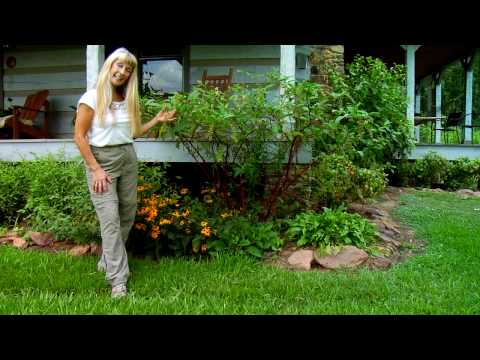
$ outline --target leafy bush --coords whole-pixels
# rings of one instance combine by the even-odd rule
[[[27,201],[30,187],[30,173],[27,171],[26,162],[21,162],[15,163],[0,161],[0,224],[11,224],[21,217],[22,215],[18,213],[18,210],[23,209]]]
[[[328,246],[351,245],[361,248],[366,248],[373,239],[376,233],[375,227],[359,215],[347,213],[343,207],[340,207],[335,209],[325,208],[323,213],[316,213],[310,211],[298,214],[296,217],[288,222],[289,227],[286,233],[291,240],[296,242],[298,246],[312,245],[316,247],[324,248]]]
[[[449,161],[437,153],[432,151],[430,151],[425,155],[423,159],[418,160],[416,164],[416,172],[419,183],[425,186],[429,187],[434,186],[445,187],[445,184],[448,177],[450,165]]]
[[[175,138],[178,146],[183,146],[201,166],[213,160],[213,169],[210,180],[218,194],[231,192],[235,201],[228,205],[245,212],[248,206],[260,199],[263,208],[259,215],[259,220],[264,221],[276,215],[277,209],[282,202],[287,202],[293,188],[297,187],[303,176],[327,154],[343,154],[357,167],[374,171],[362,170],[358,172],[360,185],[356,191],[350,191],[358,197],[368,196],[381,187],[377,170],[390,162],[398,154],[403,154],[413,144],[410,134],[410,128],[405,116],[406,98],[404,91],[405,72],[402,66],[388,68],[378,59],[357,57],[347,68],[346,74],[331,73],[331,88],[308,81],[290,81],[274,73],[267,74],[266,81],[253,88],[245,84],[236,84],[226,93],[200,85],[195,87],[189,94],[178,93],[167,100],[148,98],[142,99],[144,112],[154,113],[165,108],[175,108],[177,112],[177,121],[167,129]],[[314,158],[302,168],[295,166],[296,158],[301,148],[309,148],[313,146]],[[281,86],[284,90],[281,94],[272,96]]]
[[[446,184],[449,189],[455,190],[469,188],[467,189],[477,190],[480,177],[480,161],[472,161],[467,158],[460,158],[451,162],[449,168]]]
[[[390,174],[389,180],[391,185],[401,186],[405,187],[410,185],[412,187],[416,185],[417,176],[416,171],[416,161],[411,161],[403,159],[393,164],[392,168],[390,170]]]
[[[352,146],[350,158],[356,165],[367,169],[373,164],[389,164],[398,154],[402,156],[413,146],[413,139],[410,132],[410,126],[406,118],[406,108],[407,100],[404,89],[405,79],[405,69],[403,65],[398,65],[388,68],[381,60],[368,57],[356,56],[353,62],[347,66],[345,76],[332,70],[329,74],[332,90],[329,103],[335,122],[342,125],[350,135],[348,139]]]
[[[386,175],[382,168],[378,169],[358,168],[354,178],[355,186],[352,190],[356,192],[353,199],[360,199],[371,198],[384,191],[387,182]]]
[[[85,169],[82,160],[68,161],[59,161],[53,156],[49,156],[28,163],[28,167],[32,175],[29,194],[25,209],[31,214],[30,225],[37,231],[53,232],[58,240],[64,240],[69,239],[79,243],[100,242],[100,231],[98,221],[90,197],[85,176]]]
[[[332,155],[326,155],[314,166],[309,174],[308,180],[312,188],[312,195],[320,205],[330,207],[339,205],[345,201],[354,201],[360,199],[373,197],[384,190],[386,181],[383,169],[371,169],[361,168],[355,165],[344,155],[330,154]]]

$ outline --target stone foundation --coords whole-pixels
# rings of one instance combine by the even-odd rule
[[[309,59],[311,66],[311,72],[310,79],[315,82],[328,85],[328,76],[326,70],[327,66],[332,66],[340,73],[344,73],[344,45],[311,45],[312,51]]]

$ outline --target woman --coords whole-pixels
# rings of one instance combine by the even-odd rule
[[[102,254],[98,264],[98,270],[106,272],[106,278],[112,288],[112,297],[117,298],[127,295],[127,282],[129,275],[128,261],[125,246],[129,232],[134,222],[137,202],[137,178],[138,174],[137,159],[133,144],[133,138],[141,136],[160,123],[175,121],[175,111],[160,112],[147,123],[141,125],[138,86],[137,61],[134,55],[123,47],[113,52],[105,61],[98,77],[96,88],[88,91],[81,97],[78,103],[74,139],[85,162],[87,180],[91,198],[99,220],[102,240]]]

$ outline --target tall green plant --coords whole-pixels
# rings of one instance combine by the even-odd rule
[[[350,157],[355,163],[362,167],[369,168],[371,164],[388,164],[398,155],[403,156],[413,145],[413,140],[410,135],[410,126],[406,118],[405,70],[404,66],[398,65],[389,68],[379,59],[357,56],[352,63],[347,66],[345,75],[330,71],[329,75],[332,89],[330,96],[331,113],[334,118],[335,123],[341,124],[350,134],[349,139],[352,145]]]

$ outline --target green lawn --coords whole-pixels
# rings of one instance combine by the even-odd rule
[[[401,207],[395,213],[404,222],[412,225],[417,232],[417,236],[427,243],[426,250],[422,255],[413,257],[387,271],[356,270],[333,273],[308,272],[290,272],[262,265],[250,259],[239,256],[225,257],[202,262],[179,259],[165,259],[158,263],[133,259],[131,265],[130,295],[127,299],[112,300],[102,274],[95,272],[96,259],[92,257],[77,258],[62,254],[52,254],[34,251],[21,251],[5,246],[0,246],[0,314],[7,314],[480,314],[480,234],[480,199],[461,200],[450,194],[416,193],[403,195]]]

